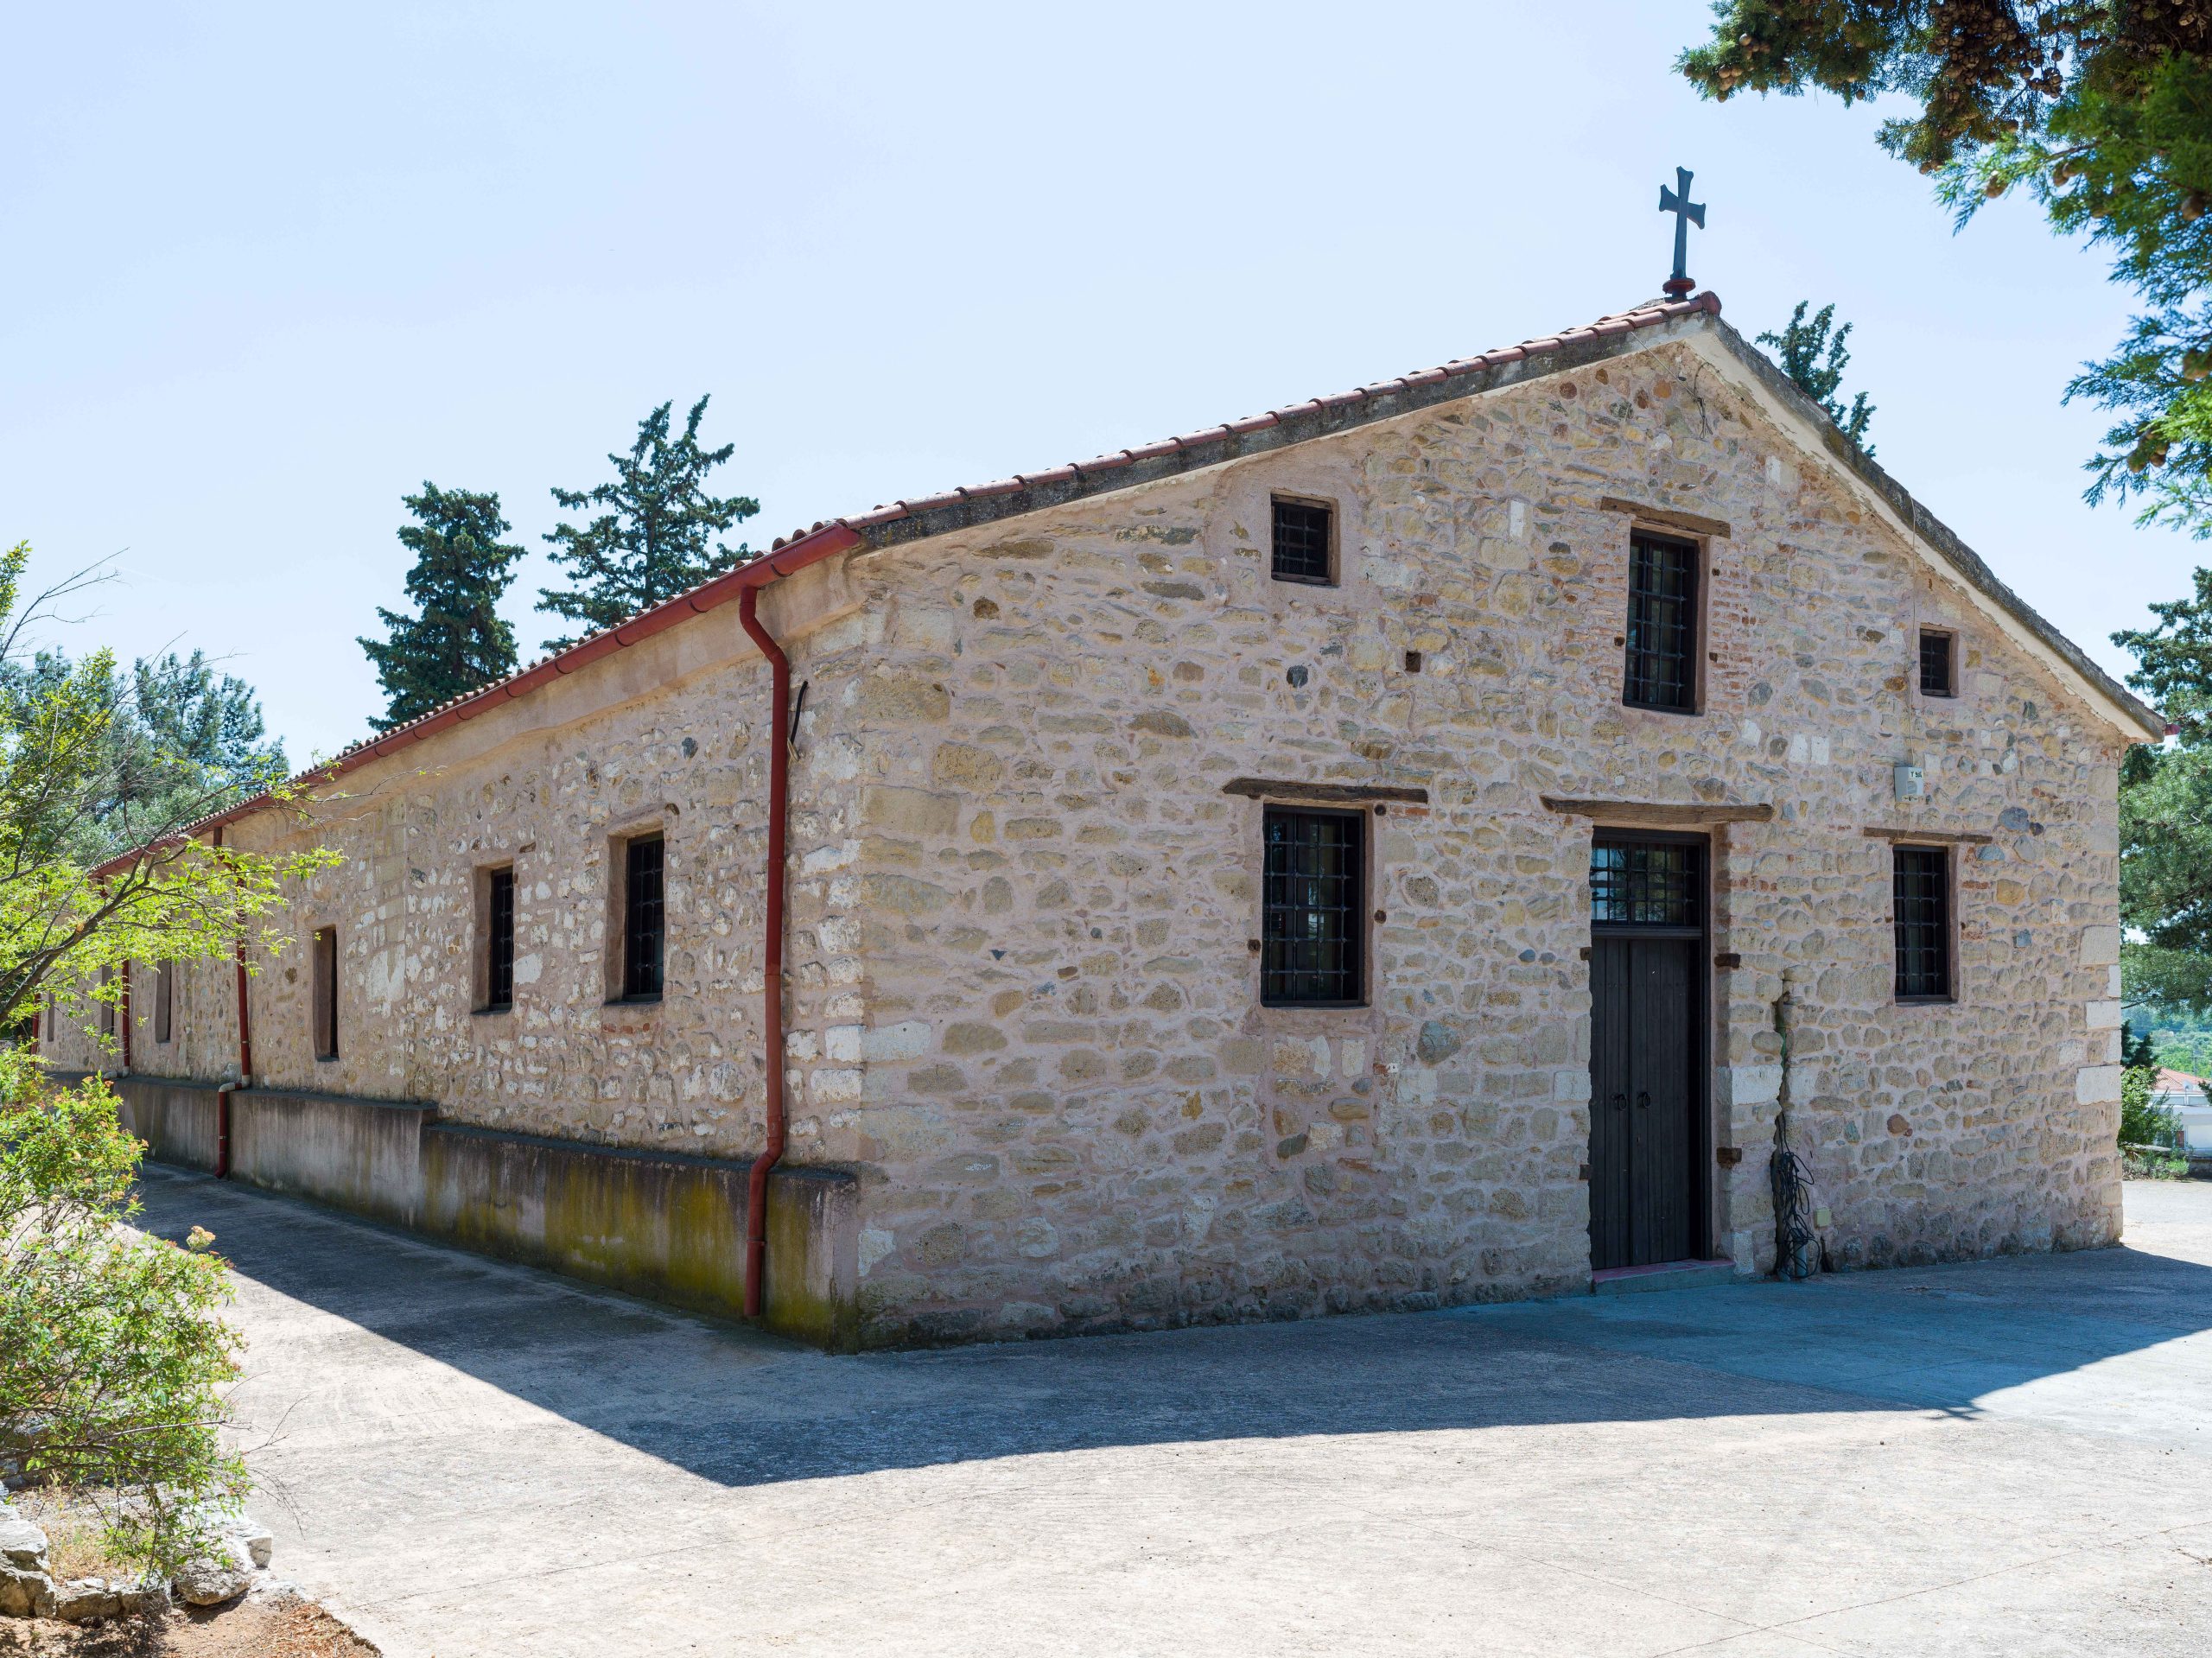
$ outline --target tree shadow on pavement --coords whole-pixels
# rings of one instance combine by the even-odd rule
[[[379,1365],[404,1380],[372,1337],[400,1345],[709,1480],[738,1486],[1119,1445],[1868,1410],[1971,1409],[1987,1394],[2212,1331],[2212,1270],[2189,1261],[2120,1248],[1760,1286],[1086,1338],[841,1358],[444,1247],[251,1189],[149,1165],[141,1183],[148,1229],[175,1238],[204,1223],[242,1278],[367,1331],[316,1351],[349,1388],[374,1388]],[[2212,1341],[2177,1372],[2183,1398],[2212,1397]]]

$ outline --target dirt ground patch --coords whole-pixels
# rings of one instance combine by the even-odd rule
[[[48,1620],[0,1619],[0,1655],[7,1658],[378,1658],[378,1650],[313,1604],[287,1595],[242,1601],[217,1609],[175,1609],[160,1616],[110,1620],[98,1627],[81,1627]]]

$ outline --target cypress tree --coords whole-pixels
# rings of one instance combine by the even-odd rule
[[[494,610],[525,549],[498,539],[510,530],[496,493],[442,490],[426,480],[421,493],[403,498],[418,524],[401,527],[397,537],[416,557],[406,580],[406,594],[420,613],[408,616],[378,607],[389,638],[358,641],[376,667],[389,702],[385,715],[370,722],[378,730],[390,730],[428,713],[442,702],[506,677],[518,666],[513,632]]]
[[[1835,306],[1825,305],[1808,323],[1808,302],[1798,302],[1789,322],[1781,333],[1762,332],[1758,343],[1774,346],[1781,355],[1780,366],[1796,384],[1822,408],[1846,438],[1871,459],[1875,452],[1864,436],[1874,410],[1862,390],[1847,410],[1836,395],[1850,355],[1845,344],[1854,325],[1847,322],[1831,332]]]
[[[702,396],[691,408],[680,436],[671,438],[671,403],[664,403],[642,421],[630,453],[608,454],[617,477],[588,491],[551,490],[556,505],[568,511],[602,509],[582,527],[563,521],[545,536],[556,562],[564,567],[575,584],[566,590],[543,589],[538,608],[581,625],[580,633],[609,627],[750,558],[748,547],[728,548],[712,537],[760,511],[757,500],[747,497],[715,498],[703,487],[709,473],[730,459],[734,445],[706,451],[696,437],[709,398]],[[564,648],[573,638],[548,641],[548,650]]]

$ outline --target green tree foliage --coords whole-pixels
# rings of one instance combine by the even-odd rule
[[[340,861],[321,849],[273,860],[176,832],[258,753],[259,723],[199,660],[167,659],[122,676],[107,651],[23,662],[24,640],[52,613],[22,592],[29,549],[20,544],[0,556],[0,1030],[16,1029],[48,994],[73,1010],[119,997],[125,963],[229,957],[243,943],[272,950],[284,942],[262,923],[288,886]],[[213,1318],[222,1289],[217,1262],[117,1229],[130,1217],[129,1185],[140,1148],[117,1127],[114,1101],[101,1083],[54,1092],[32,1052],[0,1046],[0,1463],[126,1500],[112,1514],[118,1545],[157,1565],[194,1542],[193,1504],[235,1490],[238,1471],[219,1449],[220,1387],[234,1375],[233,1341]],[[97,867],[88,861],[121,821],[154,831],[143,846]],[[118,784],[143,749],[155,756],[151,785]]]
[[[581,527],[563,521],[544,537],[575,585],[564,590],[543,589],[539,607],[591,632],[611,626],[750,558],[748,547],[728,548],[713,537],[759,511],[758,501],[747,497],[715,498],[704,487],[709,473],[730,459],[734,445],[705,450],[696,436],[709,399],[703,396],[691,408],[680,436],[671,437],[672,403],[663,403],[645,418],[628,454],[608,454],[616,478],[587,491],[552,490],[555,500],[565,511],[602,509]],[[550,651],[575,643],[573,636],[547,642]]]
[[[2152,605],[2155,626],[2116,632],[2113,639],[2138,658],[2129,683],[2158,703],[2177,730],[2177,741],[2164,749],[2134,747],[2123,762],[2120,800],[2121,916],[2130,932],[2123,949],[2124,977],[2131,995],[2161,1006],[2198,1013],[2212,1010],[2212,571],[2198,570],[2192,598]]]
[[[1853,325],[1847,323],[1831,332],[1835,306],[1826,305],[1808,321],[1806,316],[1810,302],[1800,301],[1782,333],[1763,332],[1758,337],[1758,343],[1776,347],[1783,371],[1808,397],[1819,404],[1847,439],[1871,459],[1874,452],[1864,437],[1874,410],[1863,390],[1847,410],[1837,396],[1844,371],[1850,359],[1846,343]]]
[[[2152,1049],[2152,1053],[2139,1059],[2124,1058],[2123,1063],[2129,1065],[2145,1064],[2154,1069],[2163,1068],[2200,1078],[2212,1076],[2212,1037],[2202,1034],[2179,1035],[2162,1032],[2153,1039],[2146,1039],[2145,1045]]]
[[[222,1261],[206,1251],[213,1236],[196,1230],[190,1248],[124,1229],[139,1211],[131,1187],[142,1147],[118,1127],[115,1099],[98,1077],[75,1089],[49,1090],[32,1055],[15,1050],[0,1055],[0,1464],[12,1464],[25,1478],[85,1492],[101,1502],[115,1552],[167,1571],[203,1542],[202,1505],[238,1498],[246,1485],[243,1464],[220,1445],[225,1388],[238,1377],[238,1336],[216,1317],[227,1298]]]
[[[2179,1142],[2179,1123],[2177,1115],[2154,1095],[2155,1073],[2148,1069],[2133,1068],[2124,1070],[2117,1143],[2123,1147],[2177,1147]]]
[[[421,493],[403,497],[404,506],[419,521],[397,530],[398,540],[416,556],[404,588],[417,613],[402,614],[378,607],[388,638],[358,641],[374,664],[388,701],[385,714],[370,722],[378,730],[389,730],[514,672],[518,660],[512,628],[495,611],[524,549],[499,539],[510,530],[496,493],[443,490],[426,480]]]
[[[215,669],[201,652],[140,659],[124,670],[105,650],[75,660],[59,650],[26,651],[26,626],[52,618],[44,607],[51,592],[16,607],[23,549],[0,556],[0,600],[10,607],[0,619],[0,721],[32,729],[65,708],[71,712],[70,739],[97,734],[89,748],[68,751],[73,788],[60,854],[91,863],[158,836],[281,781],[289,769],[282,743],[268,740],[261,708],[250,685]],[[57,592],[83,585],[79,576]]]
[[[1677,67],[1700,92],[1722,100],[1739,92],[1833,91],[1848,101],[1902,93],[1919,111],[1884,124],[1880,142],[1936,180],[1939,195],[1967,219],[1982,201],[2024,187],[2043,206],[2056,231],[2083,235],[2112,255],[2115,278],[2133,287],[2147,305],[2114,354],[2074,380],[2068,395],[2087,395],[2118,416],[2091,467],[2091,499],[2140,497],[2143,517],[2212,534],[2212,7],[2181,0],[1723,0],[1711,41],[1683,54]]]

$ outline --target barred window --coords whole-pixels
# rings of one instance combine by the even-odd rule
[[[173,1040],[173,1020],[175,964],[165,961],[157,965],[154,1013],[154,1037],[156,1044],[168,1044]]]
[[[1630,595],[1623,702],[1633,706],[1685,713],[1696,712],[1698,628],[1697,624],[1699,547],[1694,543],[1638,531],[1631,535]]]
[[[1946,632],[1922,629],[1919,637],[1920,685],[1923,696],[1948,697],[1956,696],[1955,635]]]
[[[486,898],[486,1009],[494,1010],[511,1007],[512,1000],[515,947],[514,874],[511,867],[489,872]]]
[[[1333,564],[1333,512],[1328,505],[1277,497],[1273,501],[1272,574],[1274,580],[1313,585],[1334,585]]]
[[[622,993],[624,999],[654,1000],[663,994],[664,916],[664,840],[657,835],[631,839],[626,845],[624,911],[624,966]]]
[[[1951,997],[1950,899],[1949,851],[1943,848],[1897,845],[1893,849],[1893,910],[1896,950],[1895,992],[1899,1001],[1948,1001]]]
[[[1592,848],[1591,880],[1593,924],[1598,925],[1696,929],[1701,925],[1701,848],[1692,843],[1653,842],[1611,843],[1599,842]]]
[[[1269,807],[1265,810],[1262,1001],[1275,1006],[1359,1004],[1363,1000],[1363,815],[1357,812]]]

